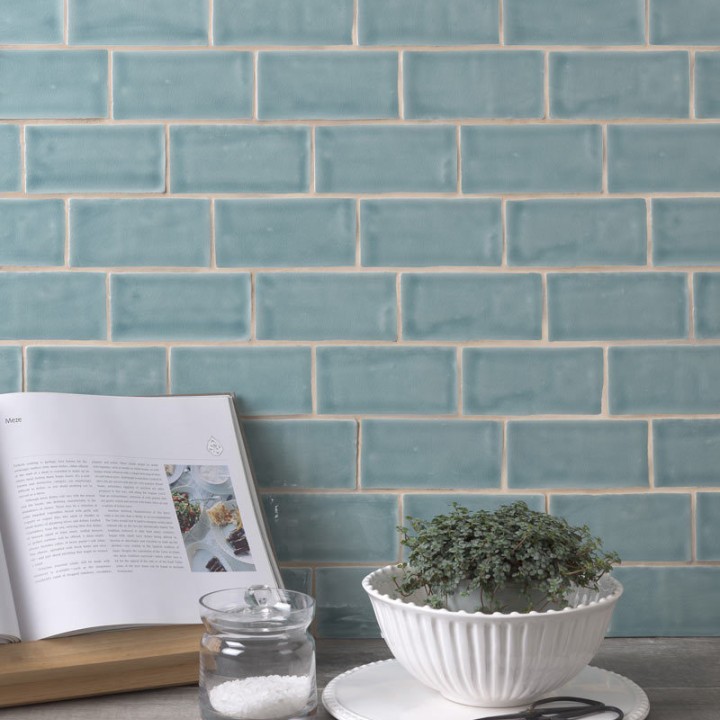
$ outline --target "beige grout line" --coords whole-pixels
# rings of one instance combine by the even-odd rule
[[[214,0],[208,0],[208,45],[212,47],[214,44]]]
[[[695,341],[696,311],[695,303],[694,280],[695,276],[693,272],[689,272],[687,276],[688,304],[689,312],[689,325],[688,340]]]
[[[309,195],[314,195],[317,193],[316,186],[316,168],[317,164],[316,135],[316,127],[312,125],[310,133],[310,151],[309,174]]]
[[[20,159],[20,176],[21,194],[27,194],[27,154],[26,131],[26,125],[20,123],[19,127]]]
[[[356,49],[359,47],[359,0],[353,0],[353,21],[351,35],[352,40],[351,41],[352,45],[350,46]]]
[[[250,341],[254,341],[257,339],[256,328],[256,321],[257,323],[256,315],[257,311],[256,306],[256,272],[252,271],[250,274],[250,328]]]
[[[541,300],[542,304],[541,333],[542,341],[549,342],[549,321],[548,298],[548,280],[546,272],[541,272],[541,279],[542,284],[541,288],[542,296]]]
[[[216,236],[216,201],[213,197],[210,201],[210,269],[217,269],[217,259]]]
[[[355,222],[355,268],[362,268],[362,238],[361,215],[361,202],[359,198],[355,200],[355,211],[356,215]]]
[[[112,308],[111,285],[111,273],[109,272],[105,274],[106,297],[105,299],[106,303],[106,307],[107,341],[111,343],[112,341]]]
[[[457,187],[456,192],[461,195],[463,194],[462,181],[463,172],[462,163],[462,126],[458,124],[456,131],[456,146],[457,182]]]
[[[548,50],[543,53],[543,97],[544,119],[549,120],[551,117],[550,102],[549,54]]]
[[[645,0],[644,16],[645,34],[645,40],[644,47],[650,47],[650,31],[649,27],[650,21],[650,0]]]
[[[654,268],[653,253],[653,226],[652,205],[652,201],[650,197],[645,199],[646,205],[646,238],[647,244],[646,263],[648,268]]]
[[[361,480],[362,476],[362,467],[361,454],[363,434],[362,431],[362,423],[360,419],[356,419],[356,467],[355,490],[362,490],[362,484]]]
[[[601,396],[601,408],[600,413],[601,417],[610,417],[609,406],[609,347],[602,347],[603,359],[603,380]]]
[[[689,116],[691,120],[696,120],[696,52],[692,49],[689,54]]]
[[[70,246],[71,242],[70,231],[70,199],[64,199],[64,217],[65,227],[64,250],[64,266],[66,269],[70,269]]]
[[[253,52],[251,58],[252,56],[252,104],[251,115],[254,120],[258,120],[259,91],[258,76],[258,62],[259,52]]]
[[[654,456],[654,448],[653,425],[652,419],[648,419],[648,454],[647,458],[648,466],[648,487],[651,491],[655,489],[655,479]]]
[[[601,170],[602,176],[602,194],[604,195],[608,194],[608,126],[604,123],[601,127],[602,136],[602,166]]]
[[[507,230],[507,198],[503,197],[501,200],[501,267],[507,270],[508,264],[508,253]]]
[[[690,492],[690,528],[691,562],[696,563],[698,559],[697,556],[697,491]]]
[[[68,47],[69,43],[69,0],[64,0],[63,5],[63,45]]]
[[[167,347],[165,350],[166,376],[166,391],[171,392],[172,383],[171,364],[171,348]]]
[[[397,89],[398,95],[398,115],[401,120],[405,119],[405,109],[404,86],[404,52],[402,51],[398,53],[398,85]]]
[[[396,311],[397,309],[396,325],[397,343],[401,342],[403,338],[402,328],[403,324],[402,301],[402,273],[397,273],[396,278]]]
[[[170,174],[170,125],[165,123],[164,129],[165,151],[165,183],[163,195],[168,195],[171,193]]]
[[[509,491],[508,480],[508,455],[507,451],[508,421],[504,418],[501,425],[502,435],[501,464],[501,470],[500,487],[501,491]]]
[[[108,119],[114,119],[114,102],[113,81],[114,75],[113,70],[114,54],[111,50],[108,54],[108,70],[107,103],[107,109]]]
[[[498,41],[500,46],[505,46],[504,31],[504,0],[498,0],[498,19],[499,23],[498,34]]]
[[[21,346],[21,391],[27,391],[27,379],[28,369],[27,356],[28,346]]]
[[[315,418],[318,414],[318,407],[317,374],[317,348],[314,344],[311,348],[311,409],[312,411],[311,416]]]
[[[464,412],[463,401],[463,347],[458,347],[456,351],[456,364],[457,386],[457,416],[462,417]]]

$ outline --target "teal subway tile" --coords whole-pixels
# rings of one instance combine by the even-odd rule
[[[507,274],[422,273],[402,275],[402,302],[403,338],[413,340],[540,339],[542,330],[542,285],[540,274]]]
[[[456,131],[453,126],[424,126],[383,127],[375,126],[338,126],[318,127],[316,131],[317,174],[316,183],[318,192],[454,192],[457,188],[457,164]]]
[[[174,199],[75,199],[70,201],[70,265],[83,267],[132,266],[169,266],[173,267],[208,266],[210,259],[210,202],[206,200]]]
[[[720,5],[714,0],[651,0],[650,5],[650,40],[651,44],[668,45],[720,45]]]
[[[311,380],[311,355],[309,347],[238,347],[234,348],[176,348],[171,351],[171,392],[178,394],[215,393],[235,392],[238,411],[244,415],[291,415],[312,413]]]
[[[457,118],[541,118],[544,113],[543,86],[543,53],[534,51],[496,52],[463,52],[405,52],[403,62],[405,118],[414,119]]]
[[[698,52],[695,56],[695,110],[697,118],[720,118],[720,83],[718,76],[720,69],[720,52]]]
[[[451,348],[425,347],[389,347],[350,346],[346,347],[318,347],[317,352],[318,412],[342,414],[358,413],[449,414],[455,412],[457,405],[457,375],[455,351]]]
[[[0,316],[0,339],[52,339],[75,340],[105,340],[107,332],[105,275],[100,273],[35,272],[21,273],[0,273],[0,307],[4,308]]]
[[[24,0],[20,3],[15,0],[0,0],[0,44],[63,43],[64,6],[63,0]]]
[[[697,548],[698,560],[705,561],[720,561],[720,533],[717,532],[720,525],[720,493],[697,493]]]
[[[689,320],[687,278],[681,273],[608,273],[584,274],[549,274],[547,282],[547,295],[549,326],[549,339],[554,340],[639,339],[670,339],[687,337]]]
[[[602,170],[602,140],[600,127],[593,125],[516,125],[512,126],[468,126],[462,128],[462,186],[464,192],[480,193],[529,192],[587,192],[600,191]]]
[[[604,265],[643,265],[647,258],[647,226],[645,201],[640,199],[560,199],[556,200],[534,200],[508,201],[506,208],[506,235],[508,263],[515,266],[545,266],[566,267]]]
[[[136,274],[127,273],[111,275],[112,337],[115,341],[165,339],[170,340],[235,340],[248,338],[250,331],[250,275],[244,273],[228,274],[158,273]]]
[[[452,512],[452,503],[456,502],[472,511],[484,510],[493,512],[503,506],[519,501],[523,501],[533,510],[540,512],[545,511],[545,496],[540,494],[521,494],[517,493],[507,494],[467,493],[428,493],[416,494],[408,493],[403,496],[403,524],[407,526],[407,517],[429,520],[438,515]]]
[[[624,593],[614,613],[609,632],[613,636],[631,637],[666,636],[717,636],[720,625],[720,604],[716,601],[720,593],[720,567],[618,567],[612,573],[623,584]]]
[[[324,50],[297,52],[259,52],[257,73],[258,93],[258,118],[263,119],[372,119],[397,118],[399,113],[398,92],[398,55],[394,52],[336,52]]]
[[[208,45],[208,0],[110,0],[68,0],[69,34],[69,44],[102,45]]]
[[[27,389],[31,391],[64,392],[109,395],[162,395],[166,393],[166,352],[164,348],[156,347],[129,348],[89,347],[32,347],[27,349]]]
[[[18,347],[0,347],[0,392],[19,392],[22,388],[22,349]]]
[[[104,50],[2,50],[0,54],[0,76],[4,90],[0,94],[0,118],[106,118],[108,113],[108,53]]]
[[[253,72],[251,53],[222,51],[164,52],[142,52],[134,51],[113,53],[113,117],[118,119],[207,118],[249,118],[252,114]]]
[[[352,45],[353,0],[303,0],[301,4],[294,0],[214,0],[214,43],[221,45]]]
[[[396,560],[399,545],[396,531],[398,498],[394,495],[376,494],[361,495],[354,493],[297,494],[292,493],[274,494],[263,495],[265,511],[277,555],[279,561],[344,562],[369,562],[384,564]]]
[[[21,190],[20,163],[21,165],[20,134],[19,126],[14,125],[6,125],[0,125],[0,191],[14,192]]]
[[[381,635],[369,597],[362,587],[362,579],[377,568],[374,567],[325,567],[316,569],[316,591],[317,613],[316,633],[319,638],[379,638]]]
[[[309,568],[293,568],[281,568],[281,575],[285,588],[291,590],[311,595],[313,594],[312,585],[312,570]]]
[[[282,193],[307,191],[309,187],[310,137],[308,128],[294,126],[284,127],[231,126],[225,125],[171,126],[170,137],[171,191],[178,193],[205,192],[265,192]]]
[[[165,184],[165,145],[163,127],[155,125],[142,126],[98,125],[52,125],[48,126],[28,126],[26,130],[27,188],[29,192],[45,193],[56,192],[163,192]]]
[[[655,483],[657,487],[720,487],[720,420],[684,420],[664,419],[653,421],[653,440]]]
[[[554,414],[600,414],[603,386],[603,354],[600,348],[539,349],[502,349],[468,348],[463,351],[463,411],[467,414],[515,415]]]
[[[695,273],[694,278],[694,290],[695,310],[694,314],[696,337],[701,338],[720,338],[720,317],[717,313],[720,309],[720,273]]]
[[[653,260],[655,265],[720,265],[720,239],[717,235],[717,229],[720,225],[720,200],[712,198],[695,198],[665,199],[653,198],[652,203]]]
[[[0,201],[0,265],[36,266],[64,264],[65,227],[65,215],[63,200],[45,200],[5,199]]]
[[[351,199],[314,199],[261,199],[217,200],[215,204],[215,238],[217,263],[219,267],[310,267],[351,266],[355,264],[356,246],[356,220],[355,201]]]
[[[645,43],[645,0],[604,0],[600,2],[593,0],[504,0],[504,35],[506,44],[541,45],[641,45]]]
[[[312,420],[248,420],[242,423],[257,482],[261,488],[306,488],[354,489],[356,483],[357,423],[351,420],[324,421]]]
[[[708,413],[720,413],[720,347],[707,347],[658,346],[652,347],[617,347],[609,349],[609,393],[610,409],[613,414],[667,413],[689,414]]]
[[[680,124],[663,125],[644,124],[640,125],[612,125],[608,127],[608,185],[610,192],[710,192],[720,190],[720,166],[714,160],[720,141],[720,124],[704,124],[700,125]]]
[[[396,301],[396,279],[394,274],[304,273],[259,273],[255,278],[257,338],[265,340],[395,340],[397,336]]]
[[[556,118],[689,118],[689,54],[685,52],[552,52],[549,57],[549,72],[550,114]]]
[[[502,259],[501,202],[495,199],[467,199],[413,200],[362,200],[360,221],[362,265],[375,267],[392,266],[499,266]]]
[[[510,421],[507,429],[508,483],[510,488],[607,488],[648,486],[648,431],[646,422],[590,421]]]
[[[600,537],[605,550],[617,552],[623,561],[666,561],[687,562],[691,561],[691,494],[623,494],[589,495],[584,494],[562,495],[552,495],[550,499],[550,512],[565,519],[573,526],[587,525],[593,536]]]
[[[362,422],[361,484],[363,488],[471,489],[499,488],[502,456],[502,429],[500,423],[482,421],[426,420],[414,421],[373,419]]]
[[[499,30],[498,5],[494,0],[359,0],[358,29],[360,45],[465,45],[498,43]]]

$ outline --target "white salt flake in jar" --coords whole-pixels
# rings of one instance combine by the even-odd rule
[[[291,676],[269,675],[226,681],[209,690],[208,694],[211,705],[219,713],[232,718],[262,720],[283,717],[302,711],[306,705],[311,690],[309,678],[302,676]]]

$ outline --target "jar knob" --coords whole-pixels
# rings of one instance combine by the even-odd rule
[[[245,601],[248,607],[252,609],[262,609],[272,607],[283,601],[277,590],[266,585],[252,585],[245,592]]]

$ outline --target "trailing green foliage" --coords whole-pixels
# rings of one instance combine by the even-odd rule
[[[403,597],[423,588],[428,594],[427,604],[435,608],[446,607],[448,596],[460,590],[464,596],[475,590],[480,590],[479,611],[489,613],[505,610],[500,594],[507,589],[514,589],[526,602],[524,611],[541,610],[549,603],[564,603],[566,595],[577,587],[596,588],[598,580],[621,560],[616,553],[602,552],[600,539],[592,537],[587,526],[573,527],[561,518],[530,510],[524,502],[519,501],[492,512],[482,510],[472,512],[454,502],[451,514],[437,516],[429,521],[408,517],[412,528],[400,527],[401,543],[409,549],[408,561],[399,565],[406,570],[401,580],[395,583]],[[543,597],[539,604],[534,598]]]

